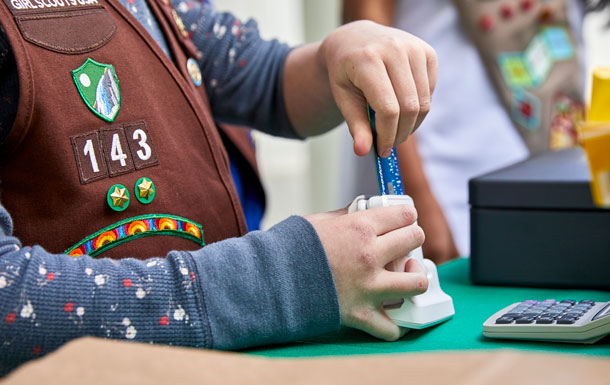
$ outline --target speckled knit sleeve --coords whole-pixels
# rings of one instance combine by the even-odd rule
[[[195,45],[202,54],[199,63],[214,117],[219,120],[248,126],[273,135],[294,138],[298,137],[287,116],[282,89],[282,79],[285,60],[292,48],[275,40],[267,41],[261,38],[257,24],[253,19],[244,23],[229,13],[214,12],[212,5],[194,0],[172,0],[173,5],[182,19]]]
[[[6,210],[0,205],[0,374],[4,374],[21,363],[51,352],[69,340],[83,336],[93,336],[153,343],[221,349],[235,349],[258,345],[291,341],[337,329],[340,323],[339,308],[331,272],[322,246],[313,227],[302,217],[291,217],[267,231],[252,232],[245,236],[215,243],[193,252],[171,252],[164,258],[155,258],[144,261],[130,259],[114,260],[51,254],[39,246],[23,247],[12,234],[12,224]]]

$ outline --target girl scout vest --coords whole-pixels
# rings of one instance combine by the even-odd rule
[[[575,45],[567,20],[566,0],[454,0],[463,26],[476,46],[501,99],[523,139],[532,153],[538,153],[549,149],[556,149],[575,145],[577,138],[576,127],[583,117],[581,70],[578,63]]]
[[[213,121],[198,66],[194,59],[200,54],[189,39],[181,19],[167,0],[151,0],[149,4],[158,21],[173,56],[173,63],[135,18],[115,0],[5,0],[0,7],[0,18],[15,54],[19,74],[20,90],[17,118],[4,147],[0,170],[2,202],[14,218],[14,233],[25,244],[40,244],[50,252],[118,258],[125,257],[145,258],[164,255],[170,250],[194,250],[205,244],[245,234],[246,225],[230,173],[228,158],[218,130]],[[240,136],[228,129],[230,136]]]

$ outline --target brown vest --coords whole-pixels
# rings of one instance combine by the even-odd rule
[[[577,52],[567,19],[566,0],[454,0],[459,12],[461,23],[476,46],[492,81],[512,120],[531,152],[536,153],[551,149],[563,148],[576,144],[577,138],[576,127],[583,117],[581,70],[577,58]]]
[[[168,250],[191,250],[230,237],[243,235],[246,231],[245,221],[229,170],[227,155],[217,128],[213,121],[203,85],[197,86],[189,74],[187,59],[200,55],[187,37],[181,20],[166,0],[152,0],[148,3],[166,37],[174,62],[167,57],[139,22],[115,0],[5,0],[0,9],[0,18],[16,57],[20,83],[19,107],[16,121],[2,151],[0,199],[14,219],[14,233],[25,244],[40,244],[50,252],[86,253],[114,258],[164,256]],[[89,67],[93,72],[75,72],[89,59],[108,66]],[[95,93],[90,89],[98,79],[90,77],[97,71],[103,73]],[[116,108],[119,99],[121,104],[115,119],[110,121]],[[90,109],[85,102],[87,96],[95,102]]]

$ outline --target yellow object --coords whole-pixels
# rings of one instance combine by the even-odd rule
[[[591,100],[591,104],[587,118],[587,122],[610,122],[610,67],[596,67],[593,71],[592,93]]]
[[[115,187],[115,190],[112,192],[110,196],[112,200],[114,206],[120,207],[123,208],[125,204],[129,201],[129,198],[126,193],[126,189],[124,188]]]
[[[137,186],[139,190],[139,196],[142,198],[148,199],[150,196],[154,191],[152,185],[152,181],[148,180],[142,180],[142,182]]]
[[[592,178],[591,187],[594,203],[599,206],[610,207],[610,122],[600,125],[594,129],[584,130],[582,136],[582,145],[587,155]]]
[[[591,185],[591,189],[594,203],[599,206],[610,207],[610,67],[598,67],[593,70],[593,78],[591,104],[587,117],[587,121],[580,127],[580,138],[581,144],[586,153],[592,178]]]

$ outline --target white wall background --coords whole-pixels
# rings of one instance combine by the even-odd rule
[[[267,228],[292,214],[302,215],[314,212],[331,210],[347,204],[347,202],[338,203],[337,195],[339,190],[338,178],[339,152],[339,140],[336,132],[332,132],[320,137],[301,141],[274,138],[257,132],[255,138],[260,169],[267,196],[267,208],[262,227]],[[259,24],[262,37],[269,39],[275,38],[292,46],[320,40],[339,24],[340,0],[284,0],[280,1],[264,0],[247,1],[243,0],[213,0],[217,9],[230,11],[241,19],[254,18]]]
[[[352,161],[344,158],[350,153],[346,149],[346,126],[343,125],[333,131],[322,136],[302,142],[275,138],[262,134],[256,135],[257,151],[260,168],[268,199],[268,205],[262,227],[267,228],[292,214],[303,214],[331,210],[348,205],[349,199],[340,182],[345,180],[341,167],[346,164],[350,165]],[[213,0],[217,9],[230,11],[242,19],[253,18],[258,21],[262,36],[268,39],[275,38],[292,45],[296,45],[320,40],[340,24],[341,0]],[[607,26],[610,19],[610,9],[602,13],[587,15],[583,27],[583,34],[586,45],[586,56],[589,75],[594,65],[610,66],[610,30]],[[590,94],[589,87],[586,95]]]

